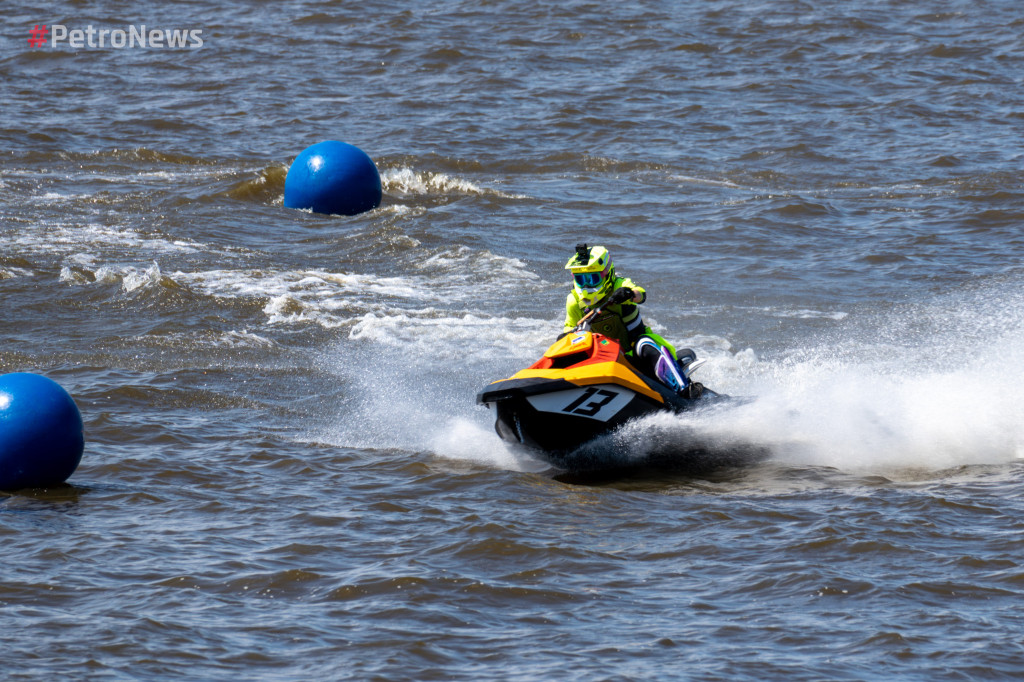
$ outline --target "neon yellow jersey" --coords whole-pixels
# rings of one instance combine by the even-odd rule
[[[621,320],[621,326],[626,330],[632,331],[632,327],[642,323],[637,302],[626,302],[625,303],[606,306],[603,310],[604,313],[613,314]],[[564,325],[564,331],[571,331],[579,322],[586,313],[588,309],[581,306],[576,290],[573,288],[568,295],[566,301],[566,315]],[[641,295],[641,304],[646,300],[645,290],[627,278],[616,277],[609,294],[620,288],[626,287]],[[625,349],[630,349],[628,338],[616,338]]]

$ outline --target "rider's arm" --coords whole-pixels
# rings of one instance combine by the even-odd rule
[[[567,295],[566,304],[566,315],[564,325],[564,331],[568,332],[575,328],[583,316],[582,312],[576,299],[572,292]]]
[[[617,284],[616,288],[621,288],[625,287],[633,290],[634,292],[633,302],[637,304],[642,304],[646,299],[646,294],[645,289],[636,285],[630,278],[620,278]]]

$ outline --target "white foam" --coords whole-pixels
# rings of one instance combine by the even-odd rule
[[[190,273],[179,271],[170,275],[173,280],[198,292],[222,298],[265,298],[264,312],[272,324],[315,323],[330,329],[352,322],[356,325],[354,338],[372,338],[380,322],[394,329],[411,325],[418,327],[434,326],[441,335],[453,322],[457,325],[474,324],[472,316],[439,307],[444,303],[456,303],[470,294],[465,282],[514,282],[525,291],[542,289],[547,285],[520,261],[458,246],[415,260],[415,267],[421,274],[406,276],[383,276],[370,273],[350,273],[319,270],[213,270]],[[492,321],[478,324],[497,324]]]
[[[144,270],[140,270],[132,267],[122,269],[122,287],[125,292],[129,293],[141,288],[159,284],[161,280],[162,274],[159,265],[154,261],[151,267]]]
[[[373,214],[380,215],[392,214],[405,217],[410,217],[422,215],[427,212],[427,208],[420,206],[408,206],[400,204],[395,204],[386,204],[374,209]],[[277,203],[283,203],[283,195],[282,195]],[[409,241],[416,243],[414,239]]]
[[[506,193],[495,189],[482,187],[465,179],[450,176],[444,173],[425,171],[415,171],[406,167],[396,169],[386,169],[381,175],[382,185],[385,191],[390,193],[420,195],[431,194],[491,195],[506,198],[525,198],[524,196]]]
[[[239,348],[243,347],[252,348],[270,348],[279,345],[274,341],[266,337],[254,333],[247,330],[231,331],[219,335],[214,345],[229,348]]]
[[[116,283],[121,281],[121,274],[118,269],[112,266],[102,266],[94,271],[95,282],[99,284],[109,284]]]
[[[71,263],[84,266],[93,266],[98,260],[96,256],[86,253],[78,253],[70,256],[66,259]]]
[[[254,269],[232,270],[222,269],[190,273],[178,271],[171,276],[176,280],[207,294],[227,298],[250,297],[256,296],[273,298],[288,295],[298,298],[310,298],[355,293],[418,299],[438,299],[427,282],[413,278],[395,277],[380,277],[370,274],[351,274],[312,270],[289,271],[285,270],[258,270]]]
[[[71,202],[75,200],[88,199],[90,195],[82,194],[64,194],[48,191],[42,194],[29,195],[26,198],[29,203],[46,205],[50,205]]]
[[[163,280],[164,276],[158,264],[155,260],[149,268],[140,268],[132,266],[108,265],[100,266],[93,271],[81,266],[74,267],[67,265],[62,266],[59,277],[59,281],[70,284],[78,285],[101,284],[121,284],[122,291],[129,293],[151,286],[160,284]],[[84,273],[90,273],[92,277],[88,276]]]
[[[682,418],[708,436],[768,445],[777,458],[785,463],[827,466],[848,470],[944,469],[968,464],[1003,463],[1019,458],[1024,442],[1024,310],[1017,288],[956,293],[928,307],[914,307],[873,319],[854,319],[838,338],[823,340],[820,345],[797,349],[774,364],[736,354],[737,372],[716,375],[713,361],[707,376],[731,378],[730,392],[756,396],[756,401],[731,410],[726,417],[715,413]],[[710,378],[704,383],[720,388]]]
[[[859,368],[846,367],[831,371],[813,367],[792,368],[786,380],[763,387],[756,401],[725,414],[692,417],[702,434],[732,440],[741,439],[769,447],[778,459],[787,463],[830,466],[845,470],[904,468],[942,469],[962,464],[1003,462],[1016,457],[1024,432],[1019,405],[1024,398],[1019,389],[995,385],[990,374],[976,375],[962,371],[911,377],[881,377]]]
[[[293,325],[303,323],[314,323],[328,329],[341,326],[346,323],[346,318],[331,314],[319,308],[305,303],[301,300],[290,295],[284,295],[274,297],[264,306],[263,311],[266,315],[270,324],[280,324]]]
[[[506,284],[513,282],[520,284],[547,285],[536,273],[529,270],[526,264],[519,259],[498,255],[486,250],[478,251],[463,245],[458,245],[428,256],[415,264],[417,269],[430,273],[442,272],[445,276],[445,283],[455,282],[459,284],[468,281],[478,283],[491,281]]]
[[[512,449],[502,441],[498,440],[493,428],[462,418],[457,417],[447,420],[443,420],[427,440],[427,446],[435,455],[449,459],[469,462],[510,471],[520,471],[537,472],[549,469],[548,465],[521,452]]]
[[[682,175],[672,175],[671,178],[676,181],[689,184],[697,184],[735,188],[739,189],[741,186],[729,181],[719,180]]]
[[[83,249],[102,252],[121,251],[137,254],[145,251],[151,256],[197,252],[201,246],[179,240],[171,241],[161,238],[144,235],[131,228],[120,228],[91,223],[81,224],[75,223],[49,222],[4,232],[0,230],[0,237],[20,252],[69,256],[81,253]]]
[[[66,265],[63,265],[59,275],[59,281],[63,283],[74,284],[86,284],[90,281],[86,276]]]
[[[221,332],[215,332],[211,330],[201,331],[192,331],[155,336],[148,335],[143,337],[138,337],[139,343],[157,343],[169,345],[180,348],[192,345],[198,345],[219,348],[235,349],[246,348],[256,348],[263,349],[276,347],[278,344],[273,340],[252,332],[247,329]]]
[[[371,312],[360,317],[349,334],[352,340],[371,342],[378,347],[403,348],[412,353],[433,353],[438,360],[485,360],[503,352],[508,358],[526,359],[539,357],[546,345],[554,340],[559,329],[555,322],[535,319],[479,316],[471,313],[454,313],[432,308],[414,311],[392,312],[383,315]]]
[[[776,316],[801,319],[813,319],[818,318],[822,319],[841,320],[847,317],[848,313],[841,311],[822,311],[811,309],[797,309],[793,310],[780,310],[775,312]]]
[[[384,313],[391,309],[395,302],[421,302],[441,300],[445,294],[436,289],[426,277],[383,277],[365,273],[357,274],[311,270],[291,271],[285,270],[223,269],[190,273],[178,271],[171,275],[173,280],[203,294],[226,299],[248,298],[266,299],[263,310],[271,324],[291,324],[314,323],[327,328],[335,328],[355,319],[369,310]]]
[[[338,374],[351,389],[345,390],[347,400],[317,439],[348,446],[380,449],[398,448],[434,454],[441,457],[512,470],[531,470],[542,465],[507,449],[493,432],[493,413],[475,404],[474,395],[485,385],[535,360],[556,334],[557,322],[526,318],[494,317],[431,306],[413,309],[369,312],[359,317],[346,340],[324,354],[320,362],[326,370]]]
[[[35,274],[32,270],[24,268],[14,267],[0,267],[0,280],[7,279],[12,279],[20,277],[30,277]]]

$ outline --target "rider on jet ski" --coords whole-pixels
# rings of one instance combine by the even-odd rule
[[[696,359],[690,348],[677,352],[672,345],[643,323],[638,306],[646,300],[646,291],[628,278],[618,277],[608,251],[602,246],[589,247],[581,242],[565,266],[573,275],[574,285],[566,300],[566,315],[563,335],[572,331],[586,314],[599,307],[602,311],[590,321],[590,330],[618,341],[630,362],[646,374],[659,380],[678,392],[686,389],[685,367]]]

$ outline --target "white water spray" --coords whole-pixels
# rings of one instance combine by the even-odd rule
[[[1005,463],[1024,456],[1024,283],[1003,282],[940,297],[928,305],[908,305],[869,315],[852,313],[823,335],[774,353],[771,349],[729,351],[725,342],[696,350],[711,360],[698,378],[714,389],[754,399],[735,407],[680,415],[660,414],[631,424],[604,445],[618,449],[617,458],[640,459],[652,451],[685,450],[694,440],[711,449],[756,448],[782,464],[832,467],[847,471],[884,473],[904,469],[942,470],[964,465]],[[491,429],[493,414],[474,403],[473,396],[488,382],[528,364],[550,334],[545,321],[525,319],[493,321],[466,315],[447,316],[438,311],[421,319],[402,316],[392,326],[375,317],[358,326],[335,362],[362,398],[345,407],[345,421],[328,436],[330,441],[357,447],[409,449],[511,470],[535,470],[536,462],[509,449]]]
[[[711,439],[743,440],[769,447],[775,459],[783,463],[830,466],[846,470],[887,470],[895,468],[943,469],[963,465],[1004,463],[1024,456],[1024,298],[1021,285],[1004,282],[943,297],[929,305],[897,308],[886,314],[851,318],[809,346],[788,351],[780,362],[755,364],[734,390],[757,398],[725,415],[715,413],[686,416],[677,420]]]

